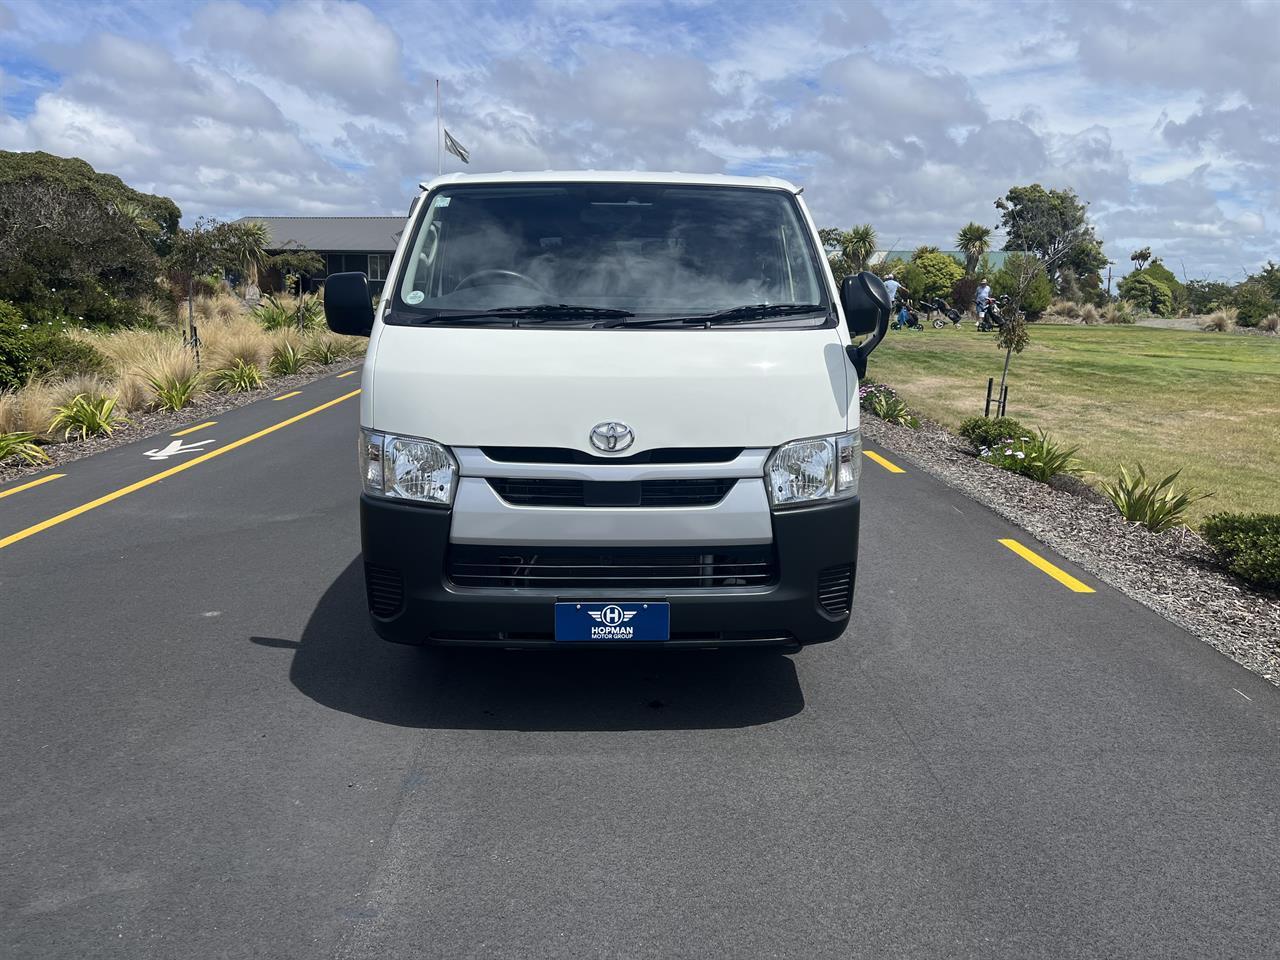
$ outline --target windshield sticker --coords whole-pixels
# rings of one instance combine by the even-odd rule
[[[411,305],[421,303],[425,298],[425,294],[421,291],[414,290],[405,294],[404,297],[405,302]]]

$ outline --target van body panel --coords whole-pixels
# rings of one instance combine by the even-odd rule
[[[451,446],[517,445],[568,448],[600,455],[588,442],[591,428],[604,421],[623,421],[634,431],[635,443],[620,455],[670,447],[772,447],[796,438],[839,433],[858,425],[858,409],[847,358],[836,327],[801,330],[595,330],[414,327],[382,325],[375,359],[377,388],[365,426],[384,432],[426,437]]]

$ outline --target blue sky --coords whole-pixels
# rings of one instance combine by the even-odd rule
[[[809,203],[823,224],[873,223],[887,245],[949,244],[968,220],[995,225],[994,199],[1015,183],[1075,188],[1086,200],[1119,273],[1134,248],[1149,244],[1176,272],[1232,279],[1280,252],[1280,107],[1280,5],[1266,0],[1215,3],[926,1],[885,3],[620,2],[492,2],[96,3],[0,0],[0,147],[79,156],[140,188],[173,196],[189,219],[195,215],[393,213],[404,212],[414,184],[435,170],[434,82],[442,80],[447,126],[472,151],[472,169],[633,168],[774,173],[804,184]]]

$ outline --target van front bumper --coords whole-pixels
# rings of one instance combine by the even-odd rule
[[[361,495],[360,511],[367,592],[372,623],[380,637],[398,643],[516,647],[646,647],[793,646],[832,641],[847,628],[855,578],[860,505],[858,498],[773,513],[773,570],[770,582],[758,585],[663,588],[631,586],[601,587],[460,586],[449,577],[452,511]],[[614,642],[557,644],[554,638],[554,606],[557,601],[669,601],[671,640],[628,644]],[[714,553],[715,544],[695,548]]]

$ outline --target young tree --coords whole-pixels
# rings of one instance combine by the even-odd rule
[[[1153,255],[1149,246],[1133,251],[1130,256],[1131,261],[1137,264],[1137,270],[1143,270],[1148,262]]]
[[[1009,296],[1010,304],[998,333],[996,343],[1006,353],[1002,371],[999,396],[1003,397],[1012,353],[1021,353],[1030,341],[1026,318],[1028,313],[1038,313],[1048,306],[1052,298],[1052,289],[1043,265],[1037,258],[1029,254],[1013,254],[1008,257],[992,279],[993,291],[998,296]]]
[[[971,222],[960,230],[956,238],[956,249],[965,256],[965,273],[970,276],[974,275],[983,256],[989,251],[990,243],[991,229],[973,222]]]

